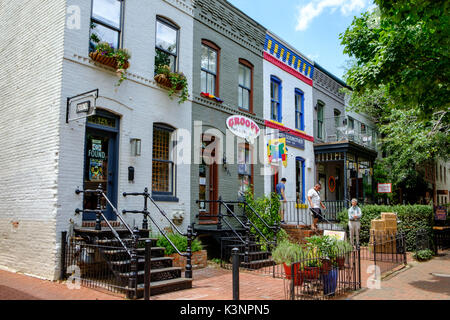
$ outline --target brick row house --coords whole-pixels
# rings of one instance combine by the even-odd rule
[[[197,233],[208,236],[216,230],[221,206],[218,200],[239,201],[249,189],[258,197],[273,192],[281,178],[287,178],[286,193],[289,200],[305,204],[307,191],[318,181],[328,188],[331,175],[337,185],[323,194],[327,200],[347,200],[353,197],[364,198],[369,196],[373,163],[376,156],[376,135],[355,116],[346,115],[344,98],[339,91],[345,84],[225,0],[152,0],[151,5],[135,0],[74,0],[47,2],[34,0],[24,3],[8,2],[3,5],[0,21],[5,28],[2,55],[8,61],[1,76],[0,135],[2,142],[0,177],[0,267],[53,280],[59,278],[62,230],[74,235],[81,228],[94,228],[96,214],[76,210],[96,209],[99,202],[95,194],[77,194],[75,190],[96,189],[100,184],[111,203],[130,226],[142,227],[144,217],[140,214],[122,213],[123,209],[142,210],[143,198],[122,196],[123,192],[143,192],[147,186],[153,200],[184,233],[192,223]],[[183,73],[188,86],[188,99],[181,103],[179,93],[169,97],[169,90],[154,79],[165,64],[170,72]],[[129,50],[128,68],[106,66],[104,60],[94,60],[97,44],[106,41],[111,47]],[[80,94],[96,107],[95,114],[77,119],[72,117],[86,105],[76,103]],[[105,217],[116,225],[121,224],[111,206],[101,199]],[[272,154],[274,140],[281,139],[286,144],[281,156]],[[160,216],[154,217],[163,229],[170,225]],[[30,28],[28,20],[35,16],[35,27]],[[342,128],[350,126],[360,134]],[[127,80],[118,82],[124,74]]]

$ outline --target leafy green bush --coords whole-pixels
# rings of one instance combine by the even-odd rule
[[[361,244],[365,245],[369,242],[370,236],[371,220],[381,218],[381,212],[393,212],[397,213],[398,220],[402,221],[398,225],[398,231],[405,232],[406,244],[407,251],[414,251],[416,246],[416,237],[418,229],[423,229],[427,231],[428,235],[432,239],[433,213],[433,207],[426,205],[397,205],[393,206],[381,205],[366,205],[361,207],[362,213],[361,221],[360,240]],[[343,210],[338,215],[338,219],[342,226],[348,231],[348,217],[347,210]]]
[[[413,258],[419,261],[425,261],[430,260],[433,256],[433,251],[430,250],[430,249],[426,249],[424,250],[420,250],[416,252],[413,254]]]
[[[275,193],[270,194],[270,196],[263,196],[259,198],[255,199],[253,193],[249,191],[245,193],[245,200],[258,214],[269,226],[279,225],[281,220],[279,212],[280,206],[280,201],[278,195]],[[268,241],[273,241],[274,235],[273,230],[265,225],[256,215],[251,209],[247,207],[246,212],[247,216],[249,216],[250,220],[261,232],[265,236]],[[287,240],[288,236],[286,232],[282,228],[277,234],[277,241]],[[251,227],[251,233],[261,238],[259,234],[255,228]]]
[[[187,248],[187,238],[178,234],[172,233],[167,235],[171,242],[176,246],[180,252],[186,252]],[[177,252],[165,237],[159,234],[156,246],[165,248],[165,255],[169,255],[173,254]],[[202,250],[201,242],[197,239],[192,241],[191,252],[196,252]]]

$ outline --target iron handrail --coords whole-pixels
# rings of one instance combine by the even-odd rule
[[[268,240],[260,230],[256,226],[250,219],[247,219],[249,224],[251,224],[259,234],[264,239],[267,244],[272,244],[272,242]],[[224,201],[222,201],[224,206],[227,210],[230,210]],[[245,210],[244,208],[244,212],[245,214]],[[246,228],[248,227],[246,226],[245,226]],[[237,216],[236,217],[238,220]],[[245,203],[244,201],[243,203]]]
[[[226,215],[235,218],[244,229],[248,228],[239,218],[237,214],[236,215],[232,209],[226,204],[244,204],[249,206],[253,212],[255,212],[259,219],[260,219],[271,229],[276,229],[276,227],[270,227],[251,206],[248,205],[246,201],[234,201],[214,200],[197,200],[196,203],[202,202],[207,203],[219,203],[219,205],[223,205],[230,214]],[[248,219],[249,224],[251,224],[267,244],[273,244],[273,241],[269,241],[250,219]],[[204,217],[221,217],[221,215],[201,215]],[[236,235],[236,232],[232,226],[230,226],[226,220],[224,220],[229,227]],[[247,217],[244,209],[244,215],[241,217]],[[199,217],[199,215],[196,216]]]
[[[260,221],[262,221],[265,226],[270,229],[276,230],[279,229],[275,226],[270,226],[257,212],[251,205],[249,205],[247,201],[244,201],[244,202],[248,208],[249,207],[252,212],[257,216]]]
[[[82,210],[78,209],[74,210],[78,213],[82,212],[84,213],[88,213],[90,212],[98,214],[101,216],[113,234],[130,257],[131,259],[132,255],[131,252],[120,237],[120,236],[117,232],[112,226],[104,214],[102,209],[100,208],[96,210],[84,209]],[[76,189],[75,194],[86,193],[96,193],[100,196],[101,195],[106,200],[113,210],[113,211],[119,219],[125,226],[126,228],[131,234],[134,238],[134,234],[132,230],[128,225],[118,213],[117,209],[115,207],[104,193],[101,188],[94,190],[86,189],[88,190],[82,190]]]
[[[164,210],[159,207],[148,191],[148,188],[145,188],[143,193],[128,193],[124,192],[123,195],[124,197],[129,196],[144,196],[145,199],[149,199],[153,203],[160,213],[169,223],[180,235],[185,237],[189,237],[189,229],[187,233],[182,233],[178,228],[168,217]],[[145,203],[145,207],[143,211],[134,210],[130,211],[126,210],[123,210],[124,213],[128,212],[131,213],[142,213],[146,214],[157,228],[160,233],[169,243],[175,250],[181,256],[189,257],[189,252],[182,253],[170,239],[165,232],[152,217],[146,206],[146,200]],[[194,233],[191,234],[195,237]]]

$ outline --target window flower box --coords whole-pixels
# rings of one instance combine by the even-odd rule
[[[180,91],[180,96],[179,103],[182,103],[186,101],[188,97],[188,85],[186,77],[183,73],[179,72],[175,72],[171,71],[170,67],[166,65],[162,66],[156,66],[155,74],[154,80],[161,86],[169,90],[168,94],[171,99],[173,94]]]
[[[104,65],[115,69],[119,69],[118,62],[116,58],[108,56],[97,51],[89,53],[89,56],[92,60],[99,63]],[[130,64],[128,61],[125,61],[124,66],[120,69],[125,69],[125,70],[129,68]]]
[[[218,97],[215,96],[211,94],[203,92],[201,92],[201,96],[215,101],[219,103],[221,103],[224,101]]]
[[[119,75],[120,79],[117,85],[119,85],[126,79],[125,74],[125,70],[129,68],[130,66],[129,60],[131,56],[127,49],[115,49],[109,44],[105,42],[99,42],[96,46],[95,51],[91,52],[89,56],[92,60],[102,64],[109,67],[116,69],[116,73]]]

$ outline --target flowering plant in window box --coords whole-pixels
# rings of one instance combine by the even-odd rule
[[[186,77],[183,73],[177,72],[172,72],[168,65],[161,66],[156,66],[156,74],[154,78],[156,82],[160,85],[169,89],[168,95],[171,99],[175,92],[181,91],[180,96],[179,102],[180,104],[186,101],[188,97],[188,85]]]
[[[125,75],[125,70],[129,68],[130,65],[128,60],[130,59],[131,55],[127,49],[115,49],[109,44],[105,42],[98,42],[94,51],[89,54],[90,58],[95,61],[102,64],[116,69],[117,74],[121,77],[117,85],[119,86],[126,78]]]
[[[214,100],[217,102],[221,103],[224,101],[218,97],[215,96],[211,94],[203,92],[201,92],[201,96],[202,96],[209,99]]]

